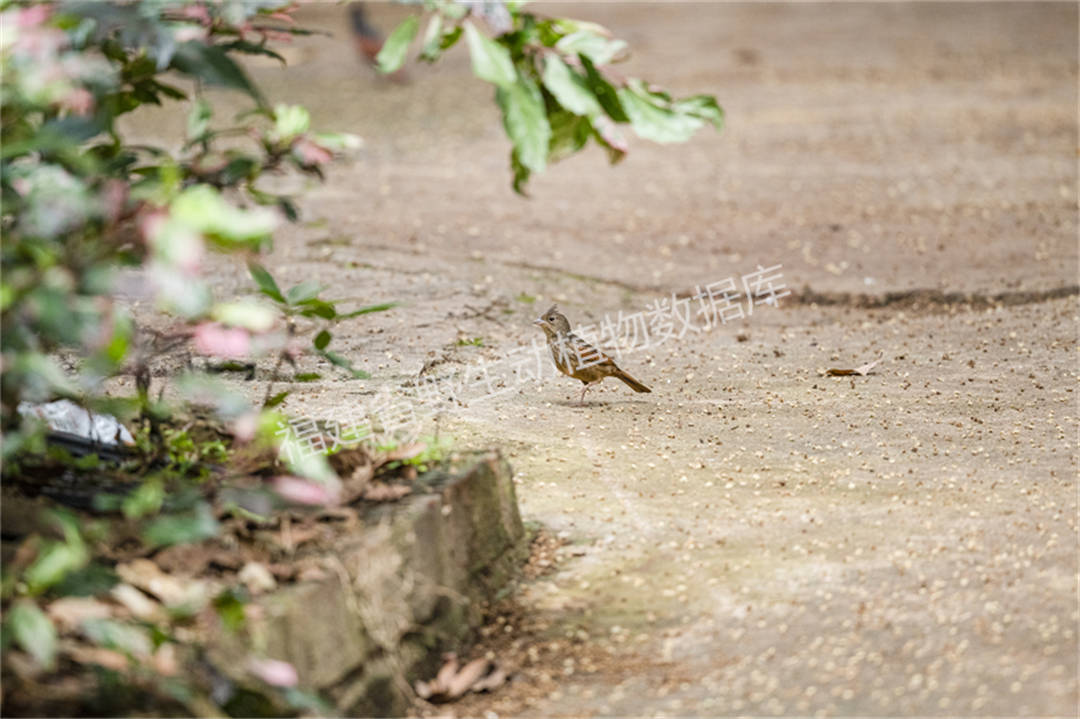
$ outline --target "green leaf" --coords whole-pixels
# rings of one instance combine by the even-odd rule
[[[318,299],[309,299],[299,304],[301,308],[299,314],[305,317],[318,317],[329,320],[337,318],[337,314],[335,306],[331,303]]]
[[[294,222],[298,221],[300,214],[294,201],[286,196],[279,196],[276,200],[276,205],[283,213],[290,222]]]
[[[296,373],[294,376],[294,381],[304,383],[317,381],[321,379],[321,374],[314,372],[307,372],[305,373]]]
[[[198,542],[216,536],[219,526],[209,505],[203,501],[194,510],[184,513],[160,517],[147,526],[143,533],[143,539],[152,548],[177,544]]]
[[[322,330],[313,340],[313,344],[317,349],[322,350],[326,348],[332,339],[332,336],[330,332],[326,330]]]
[[[62,529],[64,534],[64,541],[50,541],[23,574],[23,580],[27,586],[29,593],[36,594],[61,581],[70,573],[84,567],[89,560],[89,555],[74,519],[68,515],[57,513],[52,516]]]
[[[96,562],[92,562],[81,569],[68,573],[62,581],[53,587],[51,594],[61,596],[93,596],[102,594],[108,591],[121,580],[111,569]]]
[[[592,22],[578,19],[564,18],[555,18],[551,22],[555,31],[562,35],[568,35],[579,32],[586,32],[603,37],[610,37],[611,33],[609,29],[602,25]]]
[[[578,57],[586,72],[586,83],[607,115],[614,121],[624,123],[630,121],[620,102],[619,97],[615,89],[596,68],[592,61],[585,55],[579,53]]]
[[[351,362],[343,356],[328,350],[318,350],[318,354],[334,365],[342,368],[349,372],[354,379],[370,379],[370,374],[362,370],[354,368]]]
[[[179,100],[183,100],[187,99],[187,94],[182,90],[171,85],[154,80],[154,83],[158,92],[172,99]]]
[[[306,280],[289,289],[285,294],[286,302],[290,305],[296,305],[313,300],[326,287],[319,282],[312,280]]]
[[[514,192],[524,197],[529,196],[525,188],[525,185],[531,175],[531,171],[520,162],[517,151],[512,149],[511,156],[511,166],[513,174],[512,187]]]
[[[471,22],[465,21],[464,25],[467,44],[469,48],[473,71],[478,78],[494,84],[499,87],[509,87],[518,84],[518,76],[509,52],[504,46],[480,33]]]
[[[577,115],[590,117],[603,112],[599,102],[583,78],[572,70],[557,55],[549,55],[545,60],[544,69],[542,79],[544,85],[563,108]]]
[[[592,132],[592,127],[587,117],[580,117],[572,113],[560,110],[549,115],[552,132],[551,140],[549,146],[549,160],[555,162],[577,152],[585,146]]]
[[[440,49],[444,51],[450,48],[457,43],[463,33],[463,28],[459,25],[444,32],[440,41]]]
[[[111,334],[105,344],[88,358],[87,366],[104,375],[111,373],[126,357],[131,344],[133,333],[133,326],[129,317],[123,314],[118,314],[112,318]],[[110,325],[107,321],[102,327],[103,330]]]
[[[313,690],[304,690],[293,687],[286,687],[283,694],[286,701],[299,715],[330,716],[335,710],[335,706],[331,704],[317,692]]]
[[[255,177],[261,168],[259,162],[254,158],[243,155],[234,155],[228,162],[223,170],[219,173],[220,182],[228,187],[237,184],[246,179],[251,179]]]
[[[262,107],[265,103],[260,93],[241,68],[232,59],[222,47],[208,45],[198,41],[189,41],[178,46],[169,66],[178,71],[200,79],[206,84],[241,90],[250,96]]]
[[[242,40],[237,40],[221,46],[225,51],[237,51],[245,54],[269,56],[279,61],[283,67],[288,64],[285,59],[278,53],[270,49],[263,43],[258,44]]]
[[[443,18],[441,14],[435,12],[431,17],[426,28],[422,44],[422,49],[420,55],[420,59],[428,62],[435,62],[442,53],[441,41],[442,35]]]
[[[205,100],[200,98],[195,101],[187,119],[187,136],[190,141],[199,141],[205,137],[209,128],[210,120],[212,116],[212,106]]]
[[[101,646],[120,651],[133,657],[144,658],[148,657],[153,651],[153,645],[147,632],[141,627],[111,619],[95,618],[83,621],[81,627],[83,632],[90,641]]]
[[[545,168],[551,132],[542,96],[539,89],[531,78],[519,76],[517,82],[496,88],[496,99],[503,112],[504,126],[514,145],[514,149],[521,163],[531,171],[538,172]]]
[[[335,152],[343,152],[356,149],[362,146],[363,143],[361,137],[348,133],[339,133],[317,132],[312,134],[312,138],[321,146],[328,150]]]
[[[274,110],[275,127],[272,134],[275,141],[287,145],[297,137],[307,132],[310,127],[310,112],[302,106],[296,105],[278,104]]]
[[[203,184],[188,187],[170,204],[170,213],[172,217],[227,247],[242,245],[258,245],[270,235],[278,222],[273,212],[262,208],[244,210],[230,204],[211,186]]]
[[[437,0],[438,12],[453,20],[461,20],[470,12],[470,8],[463,3],[453,2],[446,2],[442,0]]]
[[[619,90],[619,98],[631,121],[633,128],[638,137],[660,143],[686,142],[705,122],[699,117],[676,113],[664,106],[664,100],[647,91],[639,82],[631,82],[626,88]]]
[[[366,314],[385,311],[396,307],[401,303],[395,302],[388,302],[364,307],[345,313],[338,315],[339,319],[348,319]]]
[[[263,409],[270,409],[279,405],[287,398],[290,393],[289,391],[282,391],[269,398],[263,405]]]
[[[59,582],[70,572],[78,569],[89,559],[85,551],[62,543],[54,543],[47,546],[31,566],[26,570],[24,577],[30,593],[35,594]]]
[[[252,300],[238,300],[231,302],[219,303],[212,308],[211,315],[213,319],[225,325],[243,328],[258,333],[267,331],[272,327],[278,315],[271,309]]]
[[[717,130],[722,130],[724,123],[724,113],[714,97],[702,94],[689,97],[672,103],[672,110],[678,113],[695,116],[712,123]]]
[[[28,599],[20,599],[13,603],[7,613],[6,623],[16,643],[25,651],[32,656],[39,665],[50,670],[54,668],[56,651],[57,633],[51,621],[38,606]]]
[[[627,48],[626,42],[618,39],[609,39],[590,31],[577,31],[563,37],[556,43],[555,48],[564,54],[581,54],[585,55],[596,64],[601,65],[609,64]]]
[[[249,272],[259,288],[260,292],[274,300],[282,303],[286,302],[284,295],[281,292],[276,282],[267,270],[258,263],[251,261],[248,265]]]
[[[395,72],[402,67],[406,58],[408,48],[417,33],[419,25],[418,18],[414,15],[410,15],[395,28],[385,41],[376,58],[379,73],[387,74]]]
[[[146,481],[124,499],[121,509],[125,517],[129,519],[137,519],[148,515],[157,513],[161,508],[164,498],[164,488],[160,478],[155,477]]]
[[[231,589],[225,589],[214,598],[212,603],[215,610],[228,631],[235,633],[243,629],[246,621],[245,603],[242,595]]]

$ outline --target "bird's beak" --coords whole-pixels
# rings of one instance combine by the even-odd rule
[[[544,327],[545,323],[543,319],[538,318],[531,323],[534,325],[540,327]]]

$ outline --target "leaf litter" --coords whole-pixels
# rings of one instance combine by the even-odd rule
[[[429,681],[418,680],[413,687],[420,698],[433,703],[440,703],[454,701],[469,692],[483,692],[495,690],[507,681],[508,675],[495,660],[484,657],[475,659],[461,666],[456,653],[444,654],[444,663],[434,678]]]
[[[67,595],[43,605],[44,610],[22,622],[28,645],[48,647],[39,657],[13,652],[10,667],[24,690],[60,705],[75,704],[91,689],[93,671],[50,675],[43,670],[57,664],[130,673],[135,683],[173,676],[191,659],[189,649],[169,639],[156,647],[144,625],[174,626],[178,638],[215,625],[219,598],[231,586],[251,597],[268,592],[283,584],[326,577],[321,558],[343,535],[364,524],[366,514],[374,504],[398,500],[415,492],[419,473],[416,460],[428,447],[419,442],[386,449],[360,445],[338,451],[327,459],[343,480],[344,489],[335,506],[301,506],[288,504],[272,494],[267,481],[281,473],[276,455],[252,444],[239,444],[228,467],[213,467],[192,501],[201,501],[220,529],[216,536],[199,542],[157,546],[141,540],[138,518],[124,517],[118,500],[103,506],[95,503],[93,493],[107,492],[121,498],[140,487],[148,467],[101,463],[73,473],[67,466],[42,464],[32,475],[32,481],[4,481],[4,525],[24,538],[11,554],[14,565],[30,566],[63,537],[46,517],[58,501],[72,514],[108,527],[110,542],[96,541],[90,568],[109,577],[96,598]],[[452,693],[501,682],[498,672],[470,663],[449,687]],[[274,685],[289,686],[283,665],[254,675]],[[54,632],[50,641],[38,639],[37,625]],[[194,711],[200,700],[194,695],[186,710]],[[68,497],[73,488],[87,487],[76,497]],[[19,514],[27,514],[23,522],[9,522]]]

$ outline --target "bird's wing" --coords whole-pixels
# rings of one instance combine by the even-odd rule
[[[581,363],[586,366],[606,366],[615,367],[615,363],[610,357],[594,346],[572,333],[568,333],[566,340],[567,346],[571,353],[575,354],[575,359],[580,358]]]

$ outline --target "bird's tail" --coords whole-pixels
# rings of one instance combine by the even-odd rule
[[[641,393],[648,393],[652,391],[649,388],[619,368],[617,373],[612,375],[626,384],[636,392]]]

